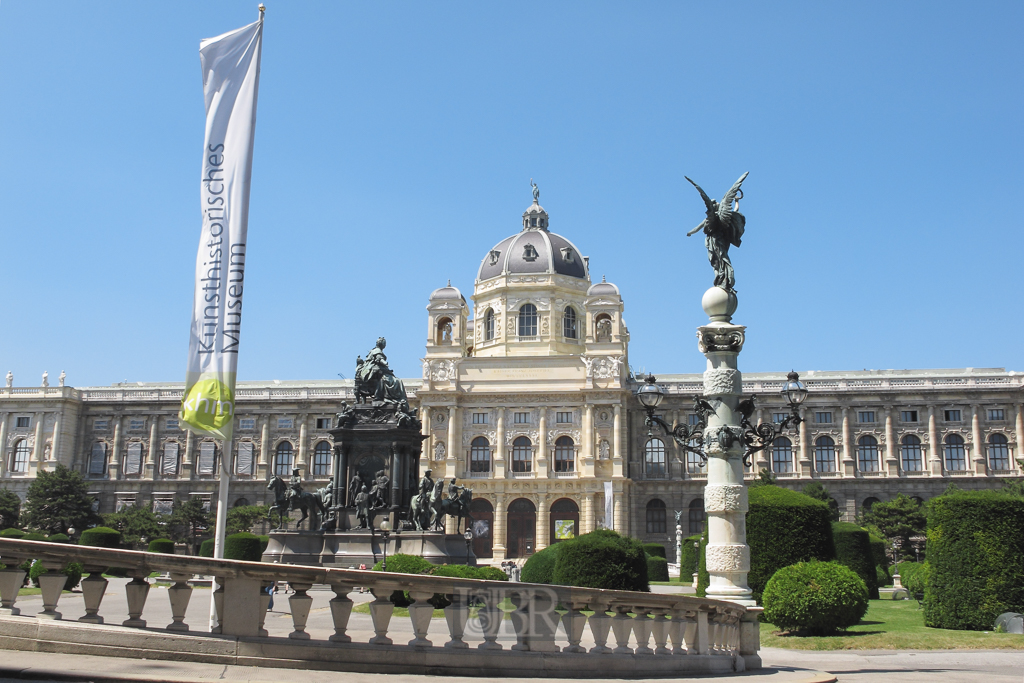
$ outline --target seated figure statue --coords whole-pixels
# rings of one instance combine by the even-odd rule
[[[374,401],[391,405],[404,406],[408,405],[407,395],[402,380],[396,377],[388,365],[384,349],[387,341],[382,337],[377,340],[376,347],[368,353],[365,359],[358,359],[355,377],[355,381],[357,400],[369,398]]]

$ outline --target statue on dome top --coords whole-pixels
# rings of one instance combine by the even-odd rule
[[[533,200],[535,204],[539,204],[539,199],[540,193],[538,185],[534,182],[531,177],[530,182],[532,189]]]

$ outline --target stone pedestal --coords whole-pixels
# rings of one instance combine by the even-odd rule
[[[342,568],[359,568],[362,564],[369,568],[383,558],[384,542],[380,531],[365,529],[354,529],[340,532],[272,531],[268,545],[262,557],[262,562],[273,562]],[[420,556],[434,564],[463,564],[476,565],[476,559],[471,550],[467,556],[467,545],[461,534],[446,534],[441,531],[418,531],[407,530],[391,533],[387,543],[387,556],[400,553]]]

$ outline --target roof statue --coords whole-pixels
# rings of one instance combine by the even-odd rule
[[[745,217],[738,211],[739,200],[744,196],[740,187],[749,173],[744,173],[733,185],[720,203],[712,199],[690,178],[685,177],[699,192],[705,204],[708,217],[686,235],[691,236],[702,230],[706,236],[705,240],[709,261],[715,272],[714,285],[734,294],[735,276],[728,253],[730,245],[739,247],[745,226]]]
[[[539,203],[539,197],[540,193],[538,185],[534,183],[531,177],[530,182],[532,187],[532,191],[533,199],[534,203]]]

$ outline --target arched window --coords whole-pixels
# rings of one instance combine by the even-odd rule
[[[471,444],[470,459],[470,471],[477,473],[487,473],[491,471],[491,458],[489,441],[484,437],[480,436],[473,439]]]
[[[508,558],[527,557],[534,552],[537,519],[536,508],[531,500],[520,498],[509,503],[507,518],[507,530],[506,553]]]
[[[567,436],[560,436],[555,443],[555,472],[574,472],[574,467],[575,445],[572,439]]]
[[[550,531],[550,538],[553,543],[578,537],[579,525],[579,508],[574,500],[567,498],[561,498],[552,503],[550,509],[551,526]]]
[[[484,316],[484,341],[492,341],[495,337],[495,316],[492,308],[488,308]]]
[[[878,498],[874,497],[869,497],[865,499],[862,505],[862,509],[865,513],[870,511],[874,504],[880,502]]]
[[[652,438],[645,444],[645,472],[648,477],[664,477],[666,472],[666,458],[665,445],[662,440],[656,438]]]
[[[290,442],[284,441],[279,444],[276,448],[275,455],[274,471],[275,475],[283,477],[291,476],[293,448]]]
[[[519,310],[518,319],[518,337],[536,337],[538,334],[538,316],[536,307],[532,304],[528,303],[522,306]]]
[[[135,475],[139,475],[141,471],[143,443],[137,441],[133,441],[128,444],[125,457],[123,464],[123,474],[127,476]]]
[[[793,472],[793,459],[792,442],[787,437],[779,437],[774,440],[772,446],[772,468],[774,473],[786,473]]]
[[[989,467],[993,470],[1011,470],[1010,456],[1007,437],[999,433],[990,434],[988,441],[988,449]]]
[[[513,443],[512,458],[512,472],[532,472],[532,444],[529,438],[521,436],[515,439]]]
[[[966,471],[966,462],[965,443],[963,438],[956,434],[948,434],[944,440],[944,458],[947,471]]]
[[[688,535],[702,534],[705,517],[704,502],[702,498],[696,498],[689,504],[688,513],[688,523],[689,531]]]
[[[444,317],[438,320],[437,325],[436,344],[441,345],[448,345],[452,343],[453,324],[450,318]]]
[[[878,444],[876,437],[865,435],[858,439],[858,464],[860,472],[872,472],[879,471]]]
[[[816,439],[815,444],[815,463],[816,471],[821,472],[832,472],[836,471],[835,456],[835,442],[830,436],[821,436]]]
[[[97,442],[92,445],[89,463],[89,474],[95,476],[100,476],[106,474],[106,454],[107,448],[105,443],[101,442]]]
[[[30,453],[29,445],[27,439],[22,439],[15,444],[13,457],[11,465],[11,472],[16,473],[24,473],[28,471],[28,464]]]
[[[577,315],[575,309],[568,305],[565,309],[563,319],[563,334],[566,339],[578,339],[577,320]]]
[[[905,435],[901,441],[901,445],[902,467],[904,471],[920,471],[923,469],[922,462],[922,454],[921,441],[916,435]]]
[[[242,497],[235,501],[232,507],[238,507],[249,506],[250,504],[249,499]]]
[[[612,321],[610,315],[603,313],[597,316],[595,320],[595,339],[599,342],[610,342],[612,334]]]
[[[707,471],[707,466],[706,462],[702,462],[700,458],[696,453],[687,450],[686,459],[686,463],[687,473],[692,474],[705,474]],[[689,445],[696,448],[702,446],[696,439],[689,440]]]
[[[667,531],[667,513],[665,503],[659,499],[653,499],[647,503],[646,510],[646,530],[647,534],[665,534]]]
[[[321,441],[316,444],[314,450],[313,469],[312,473],[314,477],[321,476],[329,476],[332,457],[332,447],[329,441]]]

